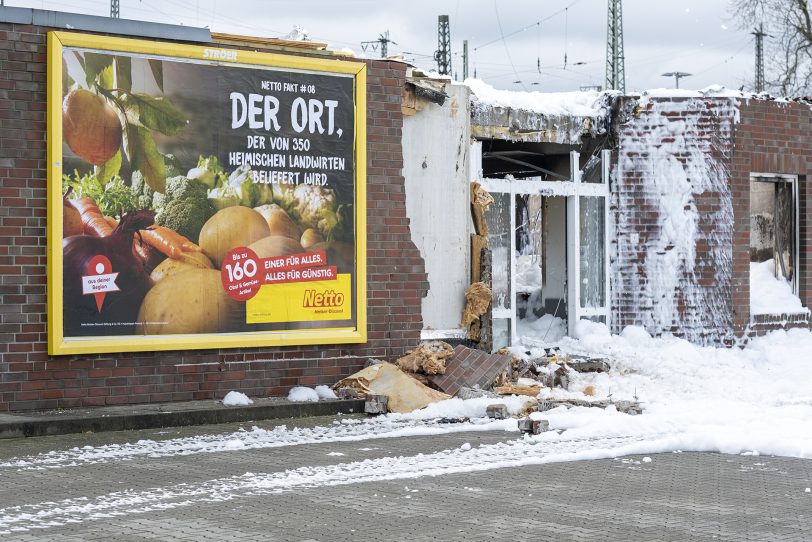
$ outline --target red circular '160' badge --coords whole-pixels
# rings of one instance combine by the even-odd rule
[[[238,301],[245,301],[255,296],[262,283],[261,277],[260,260],[254,251],[246,247],[238,247],[228,252],[221,265],[221,279],[224,289],[229,297]]]

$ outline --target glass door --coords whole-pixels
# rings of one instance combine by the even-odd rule
[[[575,326],[579,320],[586,319],[610,325],[609,289],[608,216],[609,177],[610,151],[604,149],[601,153],[601,175],[591,182],[584,182],[577,166],[577,157],[573,157],[573,171],[574,195],[568,199],[568,217],[569,239],[568,245],[569,277],[568,300],[569,298],[568,327],[571,336],[575,331]]]
[[[493,257],[493,325],[494,349],[519,342],[554,342],[566,334],[573,334],[578,320],[585,318],[609,324],[607,213],[609,151],[602,151],[600,174],[593,179],[582,180],[577,151],[570,153],[571,179],[564,181],[544,181],[536,178],[516,179],[483,179],[482,185],[494,198],[495,202],[486,215],[489,226],[489,244]]]

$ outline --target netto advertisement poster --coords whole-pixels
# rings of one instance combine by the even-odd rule
[[[49,35],[49,350],[53,354],[353,342],[366,340],[365,241],[365,67],[362,63],[54,32]]]

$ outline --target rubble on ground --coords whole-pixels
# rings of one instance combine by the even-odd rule
[[[523,431],[535,434],[549,429],[538,416],[542,413],[560,407],[616,408],[619,412],[633,415],[642,413],[642,407],[637,400],[614,401],[609,398],[593,398],[597,393],[596,385],[581,383],[581,390],[568,390],[570,383],[577,373],[608,373],[611,369],[608,359],[566,355],[556,348],[546,348],[543,356],[532,358],[520,358],[512,350],[504,348],[492,354],[460,345],[453,347],[444,341],[427,341],[410,350],[393,364],[379,359],[369,359],[364,369],[340,381],[333,387],[339,398],[365,398],[365,410],[368,414],[405,413],[424,408],[430,404],[455,397],[462,400],[487,398],[495,400],[486,408],[486,416],[497,420],[511,417],[507,406],[497,399],[508,396],[523,396],[529,399],[518,414]],[[570,397],[576,391],[588,399]],[[571,393],[558,393],[555,389],[567,390]]]
[[[495,382],[500,375],[510,370],[511,356],[499,354],[492,354],[460,345],[454,348],[452,356],[446,360],[446,374],[430,376],[429,380],[432,386],[454,396],[463,387],[486,389],[492,389]]]

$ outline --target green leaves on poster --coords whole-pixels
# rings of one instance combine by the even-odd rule
[[[157,148],[153,136],[149,130],[136,124],[128,123],[125,128],[125,147],[133,170],[140,171],[148,185],[157,192],[164,193],[166,185],[166,168],[164,158]]]
[[[69,75],[67,63],[64,57],[62,59],[62,83],[63,95],[66,95],[70,89],[75,83],[74,79]]]
[[[123,149],[132,172],[140,171],[149,186],[158,193],[165,190],[167,170],[165,160],[156,145],[153,132],[169,136],[175,135],[188,124],[188,118],[164,96],[153,96],[140,92],[133,92],[132,57],[73,51],[74,55],[84,73],[83,85],[103,97],[106,102],[118,111],[124,137]],[[96,178],[104,182],[117,176],[125,163],[120,149],[107,163],[95,167]],[[162,94],[164,85],[162,60],[148,59],[148,64],[156,85]],[[65,95],[76,85],[68,73],[68,64],[63,57],[63,91]]]
[[[128,111],[128,118],[136,117],[142,126],[159,132],[165,135],[173,135],[186,126],[188,121],[184,115],[180,112],[164,97],[153,97],[142,93],[128,94],[123,95],[122,101]],[[133,109],[137,111],[137,115],[131,115]]]
[[[95,166],[95,176],[103,183],[118,175],[122,164],[122,154],[120,149],[110,160],[100,166]]]
[[[104,55],[96,53],[84,52],[84,62],[83,67],[88,88],[92,88],[98,84],[109,89],[113,87],[113,73],[112,68],[114,56],[108,55]],[[102,72],[109,68],[109,70],[103,77],[99,77]]]

